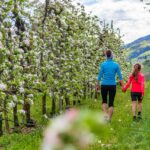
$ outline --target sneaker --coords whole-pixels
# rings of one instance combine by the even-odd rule
[[[139,122],[141,119],[142,121],[142,116],[140,115],[139,114],[137,118]]]
[[[104,122],[107,122],[108,116],[106,115],[104,115]]]
[[[136,116],[133,116],[133,121],[137,121]]]
[[[105,116],[104,117],[104,122],[106,123],[110,123],[111,121],[111,120],[107,115]]]

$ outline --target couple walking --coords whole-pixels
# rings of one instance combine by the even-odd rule
[[[119,64],[114,61],[113,60],[113,53],[111,50],[107,50],[105,53],[107,60],[103,62],[100,66],[100,70],[98,75],[98,79],[96,87],[96,90],[101,90],[102,100],[102,109],[105,114],[106,118],[107,121],[111,121],[111,120],[113,113],[114,100],[116,93],[116,74],[117,74],[120,81],[120,85],[122,86],[122,91],[125,92],[132,84],[131,91],[132,109],[133,117],[133,121],[139,120],[142,119],[141,113],[142,111],[142,101],[144,94],[144,76],[141,72],[141,65],[138,63],[133,66],[133,70],[129,76],[128,82],[124,86]],[[138,115],[136,115],[136,110],[137,112],[138,110]],[[107,96],[109,96],[109,98],[107,101]],[[138,100],[138,104],[137,102]]]

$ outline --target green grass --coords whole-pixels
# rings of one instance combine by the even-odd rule
[[[20,134],[14,133],[9,135],[5,135],[0,139],[0,143],[3,148],[3,149],[8,150],[40,150],[41,145],[42,133],[42,129],[36,129],[36,130],[30,133],[26,134]]]
[[[146,87],[146,93],[145,97],[143,101],[143,120],[139,122],[135,123],[132,120],[131,103],[130,96],[129,92],[125,94],[121,93],[121,92],[119,89],[116,96],[115,106],[115,110],[111,124],[110,123],[109,127],[111,131],[111,135],[109,136],[107,141],[103,141],[101,142],[107,146],[100,147],[102,145],[97,143],[97,149],[101,147],[101,149],[108,149],[107,145],[109,144],[112,145],[108,148],[114,150],[135,150],[149,150],[150,146],[150,116],[149,118],[150,111],[149,106],[150,92],[148,88],[150,85],[149,83],[147,83]],[[97,106],[96,104],[94,108],[99,109]]]
[[[110,136],[104,139],[100,139],[98,138],[95,144],[90,147],[89,150],[149,150],[150,148],[150,93],[150,83],[146,83],[146,94],[143,101],[143,120],[139,122],[134,123],[132,120],[131,103],[130,97],[130,93],[128,92],[125,94],[121,92],[120,87],[117,91],[117,93],[115,103],[115,109],[111,123],[107,125],[110,131]],[[30,133],[25,134],[17,133],[10,134],[6,134],[1,137],[0,138],[0,150],[2,146],[4,150],[40,150],[41,148],[42,137],[44,127],[47,123],[43,123],[44,119],[41,116],[40,106],[41,106],[40,102],[32,106],[33,117],[37,120],[38,125],[37,129],[36,129]],[[78,107],[81,109],[86,108],[94,110],[101,111],[101,99],[100,99],[96,101],[94,100],[83,100],[82,105]]]

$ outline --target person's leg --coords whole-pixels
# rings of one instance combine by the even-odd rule
[[[138,114],[138,119],[142,119],[142,113],[141,115],[142,111],[142,93],[139,93],[138,102],[138,108],[137,106]]]
[[[111,106],[110,108],[109,106],[108,113],[109,120],[111,120],[113,113],[113,106]]]
[[[135,99],[133,102],[132,100],[132,110],[133,116],[137,117],[136,116],[136,103],[137,103]]]
[[[138,119],[142,119],[142,101],[138,101]]]
[[[105,114],[106,116],[108,112],[107,109],[108,111],[108,107],[107,103],[102,103],[102,110]]]
[[[137,93],[135,92],[131,92],[132,106],[132,111],[133,117],[133,121],[136,121],[136,113],[137,101],[136,102],[137,98]]]
[[[106,116],[108,112],[107,98],[108,91],[107,86],[103,85],[101,87],[102,103],[102,111],[103,111]]]
[[[116,86],[110,86],[109,93],[109,107],[108,112],[109,120],[111,120],[113,113],[114,107],[113,109],[114,104],[114,100],[116,93]]]
[[[138,112],[142,112],[142,101],[138,101]]]

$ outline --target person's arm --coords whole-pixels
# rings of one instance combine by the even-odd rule
[[[121,80],[119,81],[122,88],[124,87],[124,85],[123,80]]]
[[[99,73],[98,76],[97,80],[100,82],[103,75],[103,65],[100,65]]]
[[[141,86],[142,90],[142,98],[144,96],[145,90],[145,77],[143,75],[141,83],[142,88]]]
[[[100,88],[99,82],[100,82],[103,75],[103,65],[100,66],[100,67],[98,76],[96,86],[96,87],[97,92]]]
[[[123,81],[122,75],[120,69],[119,64],[117,68],[117,73],[119,80],[121,86],[123,87],[124,86]]]
[[[128,79],[128,81],[126,85],[125,85],[123,89],[124,89],[125,92],[130,86],[133,79],[132,75],[130,75]]]

